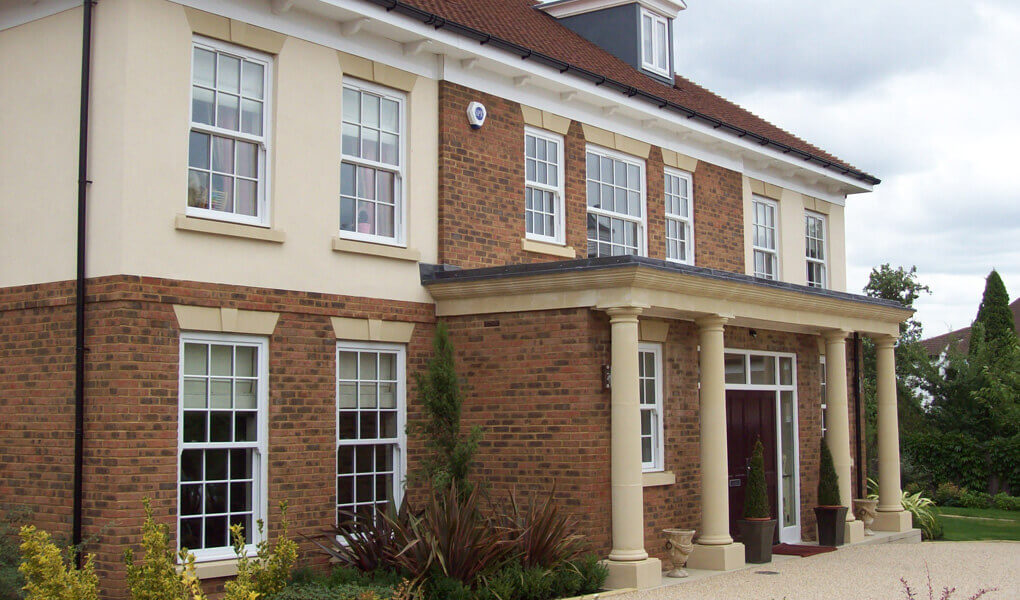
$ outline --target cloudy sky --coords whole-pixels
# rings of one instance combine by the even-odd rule
[[[687,0],[688,9],[677,20],[677,67],[681,73],[883,180],[873,193],[849,197],[847,215],[848,291],[860,292],[872,267],[881,264],[918,268],[920,280],[934,292],[917,303],[926,337],[971,324],[989,271],[997,268],[1014,300],[1020,292],[1020,2],[1016,0],[899,0],[872,2],[841,0]]]

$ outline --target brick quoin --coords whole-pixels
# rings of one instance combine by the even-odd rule
[[[439,147],[439,262],[466,268],[476,268],[564,260],[554,256],[523,251],[520,240],[525,237],[524,119],[520,104],[443,80],[439,85],[440,142]],[[742,174],[700,160],[694,175],[694,197],[695,259],[696,265],[744,274]],[[565,185],[565,245],[575,248],[578,258],[587,257],[585,154],[586,142],[579,122],[573,121],[564,137]],[[653,146],[646,161],[647,255],[652,258],[665,259],[664,186],[664,166],[661,148]],[[464,115],[465,107],[474,100],[484,103],[489,114],[483,128],[472,131]]]

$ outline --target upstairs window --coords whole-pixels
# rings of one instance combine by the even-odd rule
[[[560,244],[564,244],[563,219],[563,137],[533,128],[525,128],[525,217],[527,238]]]
[[[341,224],[341,237],[392,245],[404,245],[404,220],[405,134],[404,95],[389,89],[358,81],[345,80],[343,87],[342,103]]]
[[[586,156],[587,200],[587,239],[588,257],[627,255],[644,255],[645,201],[644,162],[600,148],[590,147]]]
[[[806,269],[806,280],[808,287],[827,288],[826,282],[827,272],[827,256],[825,240],[825,216],[814,213],[805,213]]]
[[[771,280],[778,280],[778,252],[777,219],[778,205],[773,201],[758,197],[754,197],[752,204],[753,215],[752,236],[752,241],[754,261],[754,276]]]
[[[670,77],[669,42],[669,22],[667,18],[646,10],[641,10],[641,63],[643,68],[668,78]]]
[[[665,210],[666,232],[666,258],[671,261],[688,264],[694,264],[693,243],[692,198],[692,179],[690,174],[686,172],[667,169],[665,173]]]
[[[212,218],[256,225],[268,225],[266,158],[269,140],[267,118],[271,59],[266,55],[221,42],[203,39],[194,42],[193,49],[187,214],[198,217]]]

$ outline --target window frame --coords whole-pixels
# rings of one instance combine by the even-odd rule
[[[181,549],[181,501],[182,479],[181,459],[183,451],[187,449],[195,450],[249,448],[254,450],[254,464],[252,468],[252,530],[250,534],[251,543],[245,546],[248,556],[255,556],[257,545],[267,534],[266,530],[260,533],[255,525],[259,519],[265,520],[268,510],[268,400],[269,374],[268,339],[260,336],[182,331],[179,338],[178,391],[177,474],[177,499],[175,524],[177,550]],[[187,343],[232,345],[237,346],[255,346],[258,350],[258,361],[257,428],[257,439],[255,443],[219,442],[184,442],[184,373],[185,347]],[[196,563],[237,558],[233,546],[228,546],[188,550],[195,556]]]
[[[648,214],[647,203],[647,186],[646,161],[642,158],[612,150],[599,145],[587,144],[585,151],[585,198],[586,246],[592,244],[587,235],[587,215],[592,214],[637,223],[638,229],[636,234],[637,250],[636,256],[647,257],[647,218]],[[640,218],[625,214],[589,206],[587,196],[587,184],[591,180],[587,171],[587,159],[588,153],[633,165],[638,167],[641,186],[639,193],[639,204],[641,212]],[[586,255],[590,258],[597,258],[589,256],[586,248]],[[601,179],[598,184],[602,184]]]
[[[666,260],[673,263],[695,265],[694,212],[694,198],[693,175],[689,172],[669,167],[664,167],[664,178],[675,177],[686,180],[688,193],[687,200],[689,216],[685,217],[677,214],[673,214],[668,211],[668,204],[665,200],[666,194],[664,185],[664,215],[668,225],[665,229],[666,247]],[[686,260],[669,257],[669,245],[668,224],[670,220],[675,221],[686,228],[687,234]]]
[[[773,281],[779,281],[781,276],[780,271],[780,247],[781,249],[779,203],[774,200],[760,196],[754,195],[752,199],[752,229],[751,234],[752,256],[752,267],[754,276],[760,278]],[[775,248],[768,248],[755,244],[755,228],[762,227],[767,229],[768,225],[759,225],[757,221],[757,207],[758,203],[770,208],[773,212],[773,236]],[[759,252],[771,257],[774,269],[774,277],[769,277],[757,271],[757,256]]]
[[[828,265],[828,259],[829,253],[827,245],[828,236],[827,233],[827,217],[823,214],[811,211],[805,211],[805,258],[806,262],[805,281],[807,286],[826,290],[829,286],[828,281],[829,274]],[[820,245],[822,254],[822,260],[812,258],[807,255],[807,243],[812,239],[817,241]],[[813,238],[808,236],[807,223],[812,219],[819,221],[821,234],[821,238]],[[818,265],[821,269],[821,281],[813,284],[809,275],[812,265]]]
[[[554,218],[555,236],[549,236],[537,234],[527,231],[527,227],[525,223],[525,238],[532,240],[560,245],[565,245],[565,172],[564,149],[565,141],[564,136],[542,129],[529,126],[525,126],[524,133],[525,181],[525,190],[530,187],[542,191],[554,193]],[[526,169],[527,153],[527,140],[529,136],[557,144],[556,164],[558,174],[556,187],[528,180]],[[528,210],[525,203],[525,216]]]
[[[821,399],[820,406],[821,420],[820,427],[823,441],[828,430],[827,423],[827,382],[826,359],[825,355],[820,355],[820,367],[821,367],[819,380],[820,382]]]
[[[644,389],[644,382],[650,378],[641,376],[642,355],[651,353],[654,357],[655,373],[654,381],[656,393],[656,400],[654,404],[648,405],[641,403],[639,396],[640,413],[651,412],[653,416],[652,433],[652,461],[648,462],[642,461],[642,472],[660,472],[665,470],[664,415],[664,402],[663,398],[664,386],[662,351],[662,343],[641,342],[638,349],[639,365],[639,392]]]
[[[393,497],[394,505],[399,507],[403,499],[407,470],[407,437],[406,433],[407,421],[406,399],[407,385],[407,348],[405,344],[385,343],[350,340],[337,340],[334,353],[335,365],[334,438],[335,443],[334,458],[334,519],[341,508],[339,484],[340,468],[338,455],[341,446],[376,445],[395,442],[393,485]],[[396,353],[397,384],[396,388],[397,438],[380,438],[349,440],[340,440],[340,352]]]
[[[660,14],[642,7],[640,11],[640,37],[639,41],[640,47],[640,62],[643,69],[667,78],[671,77],[671,61],[670,50],[671,46],[670,33],[670,19]],[[655,34],[656,24],[662,24],[665,28],[665,48],[661,48]],[[646,33],[651,36],[652,56],[648,57],[645,53],[645,39]],[[661,49],[665,56],[665,66],[658,66],[655,61]],[[646,19],[650,20],[650,27],[646,28]]]
[[[407,92],[345,75],[341,82],[341,98],[340,163],[349,162],[355,165],[390,172],[395,174],[395,182],[394,237],[344,230],[341,223],[337,224],[340,238],[406,248],[407,244],[407,223],[408,219],[407,196],[408,165],[407,160],[409,131],[407,130],[409,97]],[[398,158],[399,164],[395,166],[390,164],[349,155],[343,152],[343,90],[349,88],[391,100],[396,101],[398,105]],[[341,165],[341,180],[337,198],[341,202],[343,181]],[[354,210],[357,212],[357,202]]]
[[[185,214],[192,217],[236,223],[267,228],[271,226],[271,175],[269,167],[272,147],[272,115],[274,90],[273,86],[274,80],[273,74],[274,60],[272,55],[254,49],[199,35],[193,35],[190,50],[189,108],[188,133],[196,131],[213,136],[218,136],[255,144],[258,148],[258,170],[263,175],[257,179],[256,196],[257,216],[242,215],[206,208],[193,207],[188,204],[189,178],[185,178]],[[261,64],[264,68],[263,126],[263,136],[257,136],[239,131],[234,131],[194,121],[194,105],[195,67],[194,52],[196,48],[230,55],[240,59]],[[191,172],[189,143],[187,171]],[[238,120],[242,119],[239,106]],[[209,189],[211,194],[212,182],[210,178]]]

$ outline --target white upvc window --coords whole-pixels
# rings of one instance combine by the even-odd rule
[[[405,179],[406,173],[406,94],[363,81],[345,78],[343,83],[342,106],[343,119],[340,206],[340,237],[391,245],[405,245],[406,227]]]
[[[643,68],[666,77],[670,77],[669,38],[669,20],[663,16],[645,9],[641,9],[641,63]]]
[[[821,403],[821,432],[823,439],[827,432],[827,390],[826,383],[827,379],[826,366],[826,356],[820,356],[820,381]]]
[[[645,255],[645,162],[639,159],[602,148],[589,146],[586,155],[587,211],[587,257],[626,255]]]
[[[264,226],[269,226],[267,153],[269,148],[269,106],[272,59],[269,55],[223,42],[204,38],[196,38],[193,43],[188,185],[186,214],[193,216]]]
[[[337,493],[336,506],[338,523],[347,520],[346,512],[371,517],[391,503],[398,505],[401,499],[406,457],[405,421],[406,417],[405,398],[406,379],[405,368],[405,346],[360,342],[340,342],[337,346],[337,430],[336,445]]]
[[[256,523],[265,515],[266,495],[267,386],[268,376],[267,341],[263,338],[214,334],[185,333],[181,336],[179,378],[179,467],[177,538],[179,548],[187,548],[200,560],[215,560],[235,557],[229,528],[236,523],[242,525],[249,551],[260,541]]]
[[[666,168],[665,173],[665,213],[666,235],[666,258],[670,261],[687,264],[694,264],[694,248],[693,211],[692,203],[693,193],[693,186],[691,173]]]
[[[661,344],[641,343],[639,347],[639,388],[641,428],[641,447],[642,467],[644,471],[660,471],[664,469],[663,387]]]
[[[752,202],[753,217],[752,234],[752,241],[754,265],[754,276],[772,280],[778,280],[778,227],[777,222],[778,204],[771,200],[755,196]]]
[[[805,212],[805,221],[806,263],[806,281],[808,286],[819,288],[827,288],[827,259],[826,236],[826,221],[824,215],[810,212]]]
[[[526,238],[559,244],[564,244],[564,217],[563,136],[526,126],[525,131],[525,206]]]

